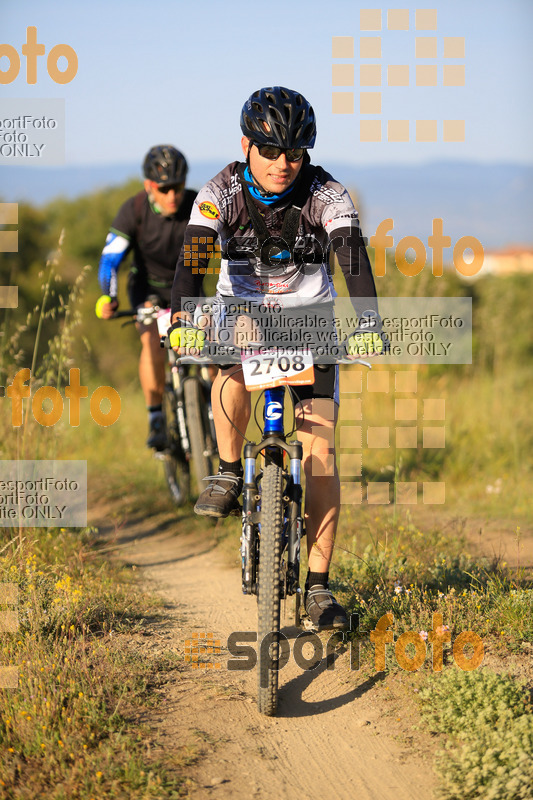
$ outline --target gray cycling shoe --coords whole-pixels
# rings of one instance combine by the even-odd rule
[[[243,488],[243,478],[229,472],[225,472],[203,479],[210,481],[209,485],[200,495],[195,505],[194,510],[197,514],[217,518],[225,518],[233,512],[240,512],[240,506],[238,500]]]
[[[330,590],[321,585],[314,585],[308,588],[304,595],[304,607],[314,628],[319,631],[324,630],[341,629],[348,628],[349,623],[345,610],[338,604]]]

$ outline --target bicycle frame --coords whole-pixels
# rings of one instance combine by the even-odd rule
[[[261,473],[256,476],[256,462],[258,454],[265,452],[265,465],[272,462],[283,468],[285,452],[290,460],[289,472],[284,471],[285,482],[283,499],[284,509],[288,509],[283,522],[283,553],[287,552],[287,561],[281,596],[292,595],[299,591],[300,541],[303,534],[303,519],[301,513],[302,494],[301,479],[301,462],[303,455],[302,443],[298,442],[286,443],[283,422],[284,400],[284,386],[265,390],[264,435],[262,441],[257,444],[247,443],[244,448],[244,473],[241,553],[242,565],[242,589],[244,594],[257,594],[258,538],[260,534],[261,512],[259,508],[260,496],[258,489],[258,482],[261,478]]]
[[[276,713],[278,698],[278,683],[280,640],[280,601],[290,595],[296,595],[294,624],[300,625],[300,542],[304,532],[302,508],[301,464],[303,456],[303,447],[300,441],[287,442],[283,423],[285,386],[270,386],[260,385],[265,397],[262,438],[258,444],[247,441],[244,447],[244,469],[241,546],[242,592],[257,595],[258,617],[258,708],[260,713],[271,716]],[[262,454],[265,462],[262,470],[257,471],[257,457]],[[298,385],[298,381],[286,375],[283,383]],[[274,376],[270,383],[279,382],[279,377]],[[286,466],[286,455],[289,461],[288,470]],[[355,363],[351,358],[346,363]]]
[[[180,505],[189,497],[189,464],[192,464],[197,486],[200,492],[204,476],[212,472],[212,460],[217,452],[215,424],[210,399],[211,383],[206,365],[194,367],[180,363],[172,349],[168,348],[163,403],[167,433],[167,448],[155,452],[154,457],[163,462],[167,484],[175,504]],[[171,315],[168,310],[160,307],[158,297],[147,298],[152,305],[115,313],[113,318],[128,317],[129,321],[123,324],[137,323],[141,330]],[[180,480],[175,479],[178,473],[182,476]]]
[[[193,380],[198,381],[201,393],[204,398],[210,435],[213,446],[208,449],[206,455],[213,457],[216,453],[216,438],[213,414],[211,404],[208,400],[210,392],[210,382],[206,365],[199,365],[196,373],[191,372],[191,365],[180,364],[173,350],[169,348],[168,357],[171,383],[176,399],[176,414],[181,445],[188,461],[191,457],[191,446],[190,437],[187,425],[185,406],[184,387],[186,381]]]

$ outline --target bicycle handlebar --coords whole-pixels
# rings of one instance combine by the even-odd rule
[[[189,355],[185,356],[176,356],[176,364],[211,364],[216,363],[208,356],[200,356]],[[368,362],[362,359],[354,359],[344,357],[338,358],[331,363],[352,365],[359,364],[368,368],[371,369],[372,365]],[[168,337],[165,337],[165,347],[170,350],[170,346],[168,343]],[[234,361],[235,365],[239,365],[240,361]]]
[[[158,313],[162,310],[161,306],[154,304],[153,305],[136,309],[129,309],[121,311],[117,311],[109,318],[110,320],[115,319],[128,317],[132,318],[131,323],[137,322],[141,324],[148,325],[155,321],[156,321]]]
[[[131,323],[136,322],[147,325],[152,324],[156,319],[161,307],[154,303],[152,306],[115,312],[110,319],[131,317]],[[176,364],[197,364],[199,365],[216,363],[210,355],[188,355],[176,357]],[[351,365],[360,364],[371,369],[371,364],[363,359],[343,356],[335,358],[332,362],[322,362],[325,363],[346,364]],[[160,346],[168,350],[172,349],[168,335],[160,338]],[[236,364],[240,364],[240,359],[233,360],[228,354],[228,360]],[[321,363],[321,357],[315,357],[315,363]],[[347,336],[345,342],[351,337]]]

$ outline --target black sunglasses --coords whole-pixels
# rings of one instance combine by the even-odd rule
[[[297,162],[301,160],[305,153],[305,148],[295,148],[285,149],[271,145],[262,145],[254,142],[254,143],[258,150],[260,155],[264,158],[274,161],[278,159],[283,152],[288,162]]]
[[[178,184],[172,184],[156,185],[157,191],[162,192],[160,193],[166,194],[173,189],[177,193],[181,191],[184,187],[185,183],[180,183]]]

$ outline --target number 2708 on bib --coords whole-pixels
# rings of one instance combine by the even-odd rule
[[[242,364],[246,387],[250,391],[259,390],[284,385],[306,385],[314,383],[314,371],[312,354],[305,351],[285,351],[281,349],[276,349],[243,356]]]

